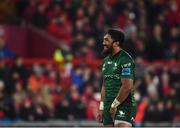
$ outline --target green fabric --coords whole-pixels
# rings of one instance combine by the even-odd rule
[[[136,108],[134,105],[131,109],[131,107],[121,106],[122,105],[118,106],[116,115],[115,116],[115,120],[119,120],[128,122],[132,124],[133,124],[136,113]],[[109,111],[110,110],[110,106],[108,107],[106,107],[103,111],[103,125],[105,125],[114,124],[113,119],[112,121],[111,115]]]
[[[122,78],[126,78],[133,79],[134,81],[135,75],[135,65],[133,60],[129,54],[123,50],[121,51],[112,57],[108,56],[104,59],[104,62],[102,67],[102,71],[104,80],[105,90],[105,96],[104,107],[106,111],[107,109],[108,110],[113,101],[117,95],[121,86],[121,80]],[[119,107],[124,107],[124,109],[125,112],[128,113],[125,111],[131,111],[131,112],[136,110],[136,103],[134,97],[134,91],[132,87],[130,94],[126,99]],[[105,124],[112,121],[112,119],[110,120],[111,117],[105,117],[104,115]],[[128,118],[127,116],[128,122],[131,121],[128,119],[132,118],[131,114],[127,114]],[[111,116],[107,113],[109,112],[107,111],[104,114],[107,116]],[[126,110],[125,108],[127,108],[130,110]],[[109,120],[109,121],[106,120],[110,119]]]

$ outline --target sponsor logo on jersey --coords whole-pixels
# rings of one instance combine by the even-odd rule
[[[105,69],[105,62],[102,67],[102,71],[106,70]]]
[[[121,110],[120,110],[117,116],[121,117],[125,117],[125,113]]]
[[[133,118],[132,116],[131,121],[134,121],[134,117]]]
[[[108,61],[108,64],[112,64],[112,61]]]
[[[107,79],[107,78],[114,79],[121,79],[121,77],[117,74],[115,75],[104,75],[104,78]]]
[[[114,63],[114,66],[117,67],[117,63]]]
[[[131,75],[131,68],[122,68],[121,76],[122,75]]]
[[[102,68],[102,71],[106,70],[104,69],[106,68]]]
[[[120,66],[123,68],[130,67],[131,65],[131,63],[127,63]]]
[[[114,70],[118,69],[117,68],[117,63],[114,63],[113,71]]]

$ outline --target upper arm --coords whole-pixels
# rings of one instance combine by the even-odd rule
[[[101,101],[104,101],[105,95],[105,90],[104,81],[103,79],[101,90]]]
[[[133,60],[130,58],[124,58],[121,62],[121,72],[120,70],[121,79],[126,78],[128,78],[134,80],[135,69],[135,65]]]
[[[132,88],[133,84],[134,77],[135,71],[135,65],[133,60],[132,59],[127,57],[128,58],[123,58],[123,60],[121,62],[121,80],[122,86],[125,86],[125,88],[130,89]]]
[[[128,90],[130,90],[132,88],[133,84],[133,80],[128,78],[123,78],[121,79],[122,87],[123,87],[127,89]]]

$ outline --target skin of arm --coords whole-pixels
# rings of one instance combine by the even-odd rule
[[[102,88],[101,88],[101,99],[100,99],[100,104],[101,104],[101,102],[104,102],[104,99],[105,99],[105,86],[104,86],[104,79],[102,84]],[[98,115],[97,115],[97,120],[98,122],[102,122],[103,121],[103,110],[101,110],[99,109]],[[103,103],[104,104],[104,103]]]
[[[105,91],[104,80],[103,81],[101,91],[101,100],[100,101],[104,102],[105,95]]]
[[[133,80],[128,78],[124,78],[120,81],[122,82],[122,86],[121,86],[117,96],[116,99],[121,103],[127,98],[130,92],[133,85]]]
[[[130,92],[133,85],[133,80],[128,78],[124,78],[121,80],[122,84],[120,88],[117,96],[116,99],[121,103],[127,98]],[[111,115],[113,119],[114,119],[117,109],[118,108],[112,108],[111,106],[110,111]]]

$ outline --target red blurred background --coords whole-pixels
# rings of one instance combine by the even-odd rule
[[[179,79],[180,73],[180,60],[179,44],[180,40],[179,29],[180,21],[179,0],[136,0],[132,1],[116,0],[1,0],[0,3],[0,96],[0,125],[12,126],[33,125],[34,121],[35,123],[44,122],[38,125],[75,126],[102,126],[94,120],[98,110],[102,77],[101,71],[102,55],[101,56],[103,35],[109,27],[121,27],[126,33],[126,40],[123,48],[131,54],[136,63],[135,98],[138,104],[135,126],[179,126],[180,118],[180,107],[179,100],[180,83]]]

